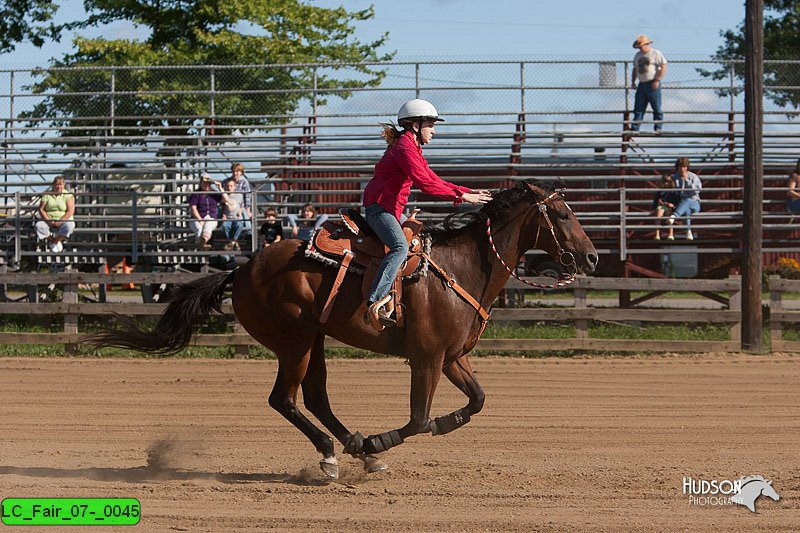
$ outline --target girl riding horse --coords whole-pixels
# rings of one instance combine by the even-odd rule
[[[386,308],[391,300],[390,289],[400,267],[408,255],[408,244],[401,228],[401,215],[407,204],[412,184],[426,194],[458,203],[484,204],[492,199],[488,190],[474,190],[445,181],[430,169],[422,153],[422,146],[429,143],[435,134],[435,122],[444,121],[430,102],[418,98],[404,102],[398,113],[398,124],[402,132],[390,124],[384,125],[383,136],[389,146],[375,168],[374,174],[364,191],[363,204],[366,210],[367,223],[388,249],[375,277],[368,298],[368,309],[366,318],[378,332],[385,327],[395,325],[395,320],[391,316],[394,307]]]

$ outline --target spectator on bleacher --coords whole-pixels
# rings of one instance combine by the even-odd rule
[[[56,253],[63,251],[63,242],[69,238],[75,229],[74,217],[75,205],[74,195],[65,189],[65,178],[59,175],[55,177],[52,183],[52,189],[41,196],[38,212],[39,219],[34,225],[38,241],[46,240],[49,251]]]
[[[224,180],[223,185],[227,190],[227,183],[231,181],[235,182],[235,192],[240,193],[243,199],[242,205],[244,210],[243,227],[243,231],[249,231],[251,218],[252,218],[251,207],[252,202],[251,193],[252,188],[248,180],[244,174],[244,166],[240,163],[233,163],[231,166],[231,177]]]
[[[291,238],[296,238],[302,240],[309,240],[313,232],[319,228],[329,217],[325,214],[316,215],[316,208],[310,203],[303,206],[299,217],[292,214],[287,215],[287,221],[291,229]]]
[[[680,200],[669,220],[670,225],[674,224],[676,219],[685,219],[685,223],[687,228],[686,237],[687,240],[693,240],[694,236],[691,229],[691,216],[701,210],[699,193],[702,188],[702,184],[698,176],[689,170],[689,160],[685,156],[677,159],[675,166],[676,171],[673,178]]]
[[[282,225],[277,219],[277,211],[273,208],[268,208],[264,212],[265,222],[261,225],[259,234],[263,237],[263,247],[265,248],[272,244],[282,240]]]
[[[215,194],[211,193],[212,187],[218,191],[222,190],[218,182],[214,182],[208,174],[204,173],[201,177],[199,193],[192,194],[189,198],[189,202],[192,218],[189,223],[191,228],[194,232],[198,250],[210,250],[212,234],[218,225],[217,218],[219,204],[222,198],[219,193]]]
[[[788,187],[787,192],[789,199],[787,203],[787,207],[788,211],[794,214],[800,214],[800,160],[798,160],[795,169],[791,174],[788,181]]]
[[[435,135],[435,123],[443,120],[431,102],[415,98],[404,103],[398,112],[397,121],[402,130],[397,129],[392,123],[384,125],[383,136],[388,146],[382,157],[375,167],[373,176],[365,188],[363,196],[367,223],[389,250],[382,261],[370,290],[366,318],[375,330],[381,331],[385,326],[393,326],[395,321],[391,316],[393,309],[386,308],[391,299],[390,290],[397,273],[407,256],[408,245],[400,223],[402,212],[406,207],[412,185],[424,193],[440,199],[452,201],[456,205],[463,203],[484,204],[493,198],[488,190],[474,190],[445,181],[431,170],[423,154],[423,146],[429,143]]]
[[[633,48],[640,50],[634,56],[633,62],[631,88],[636,89],[634,105],[634,114],[632,123],[630,127],[631,131],[638,131],[648,104],[650,104],[653,113],[654,129],[657,134],[661,132],[663,121],[661,86],[661,82],[667,71],[667,61],[662,52],[651,47],[652,42],[646,35],[640,35],[633,44]],[[637,77],[639,82],[637,87]]]
[[[678,193],[674,191],[675,185],[672,175],[663,175],[659,186],[662,190],[656,193],[653,202],[654,213],[657,219],[656,223],[658,227],[655,233],[655,240],[661,240],[660,226],[662,225],[662,218],[666,214],[671,214],[680,200]],[[673,226],[669,224],[668,237],[669,240],[674,240]]]
[[[243,225],[242,214],[243,216],[243,196],[239,193],[235,192],[236,184],[232,179],[225,182],[225,191],[222,195],[222,211],[221,215],[223,232],[227,241],[223,248],[226,250],[240,250],[240,246],[238,240],[241,234]]]

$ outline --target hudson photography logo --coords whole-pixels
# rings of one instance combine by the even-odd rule
[[[684,476],[682,484],[683,494],[688,496],[689,504],[699,506],[725,506],[740,505],[746,507],[752,512],[756,512],[756,500],[762,495],[777,501],[781,498],[772,485],[772,481],[766,479],[762,476],[747,476],[735,480],[721,479],[698,479]]]

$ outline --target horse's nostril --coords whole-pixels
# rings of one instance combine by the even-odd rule
[[[590,253],[585,255],[588,263],[592,265],[596,265],[598,261],[598,257],[596,254]]]

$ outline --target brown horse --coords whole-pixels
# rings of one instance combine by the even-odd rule
[[[305,241],[290,239],[274,244],[231,273],[219,273],[181,286],[153,331],[144,331],[128,320],[124,330],[98,334],[86,342],[96,346],[116,346],[162,354],[174,353],[188,346],[195,324],[214,310],[219,311],[226,287],[231,283],[234,314],[250,335],[277,355],[279,366],[269,404],[305,434],[323,456],[320,466],[328,477],[339,476],[333,440],[302,413],[295,401],[302,386],[304,405],[344,447],[344,452],[360,458],[369,472],[383,469],[386,465],[373,455],[402,443],[406,438],[420,433],[445,434],[465,424],[483,408],[484,394],[473,373],[467,354],[476,344],[485,324],[485,309],[490,307],[510,276],[506,264],[515,265],[525,251],[538,246],[574,270],[593,273],[599,257],[562,195],[551,186],[525,181],[500,192],[478,212],[470,214],[471,221],[459,229],[440,228],[431,231],[433,244],[429,255],[434,272],[406,283],[402,299],[406,306],[404,326],[385,329],[378,334],[364,319],[366,305],[361,293],[362,276],[347,274],[327,323],[318,320],[337,271],[304,255]],[[411,368],[411,420],[399,429],[365,437],[346,428],[332,413],[326,388],[327,376],[324,345],[326,335],[358,348],[407,358]],[[469,398],[466,406],[432,421],[428,414],[441,373]]]

